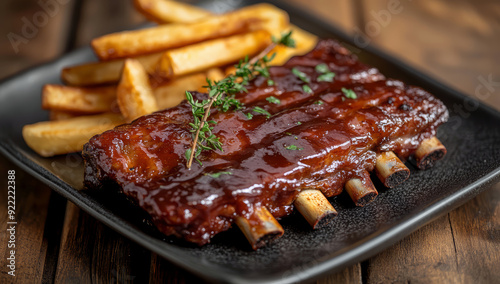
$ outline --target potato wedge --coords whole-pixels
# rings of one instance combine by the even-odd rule
[[[50,121],[40,122],[24,126],[22,131],[23,137],[28,146],[40,155],[44,157],[49,157],[57,155],[81,151],[84,145],[91,137],[124,123],[122,116],[118,114],[100,114],[98,115],[77,117],[59,121]]]
[[[188,45],[211,39],[223,37],[236,34],[265,29],[272,33],[276,31],[282,31],[288,24],[288,15],[283,11],[269,4],[259,4],[250,6],[225,14],[206,18],[194,23],[184,24],[176,24],[162,25],[155,27],[138,30],[115,33],[107,35],[94,39],[91,44],[97,56],[102,60],[108,60],[127,57],[133,57]]]
[[[160,24],[173,23],[187,23],[194,22],[212,15],[212,13],[200,8],[188,4],[175,1],[159,0],[134,0],[134,4],[137,10],[147,18]]]
[[[73,86],[89,86],[116,83],[120,80],[121,73],[124,63],[124,59],[117,59],[119,60],[114,60],[102,62],[95,62],[74,66],[64,68],[61,73],[61,79],[67,84]],[[161,52],[142,56],[135,57],[134,59],[138,60],[149,74],[153,74],[154,67],[162,54]]]
[[[262,50],[271,43],[271,39],[270,34],[266,31],[262,30],[241,35],[236,35],[225,38],[212,40],[176,49],[170,50],[164,53],[158,63],[157,70],[159,76],[170,78],[180,76],[231,63],[236,62],[246,56],[251,56]]]
[[[121,112],[125,119],[129,122],[139,117],[158,110],[157,104],[145,70],[139,61],[132,59],[126,59],[124,66],[122,76],[117,88],[117,101]]]
[[[93,114],[107,112],[117,112],[118,110],[116,106],[116,86],[98,87],[93,88],[73,87],[60,85],[48,84],[42,88],[42,108],[45,109],[55,110],[69,112],[75,112],[85,114]]]

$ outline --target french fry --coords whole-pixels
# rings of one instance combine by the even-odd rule
[[[172,107],[177,105],[186,98],[185,93],[187,91],[203,91],[202,86],[206,85],[206,76],[203,72],[190,75],[186,76],[173,79],[173,80],[166,84],[161,85],[154,89],[154,94],[156,98],[159,109],[164,109]]]
[[[318,41],[318,37],[293,25],[290,25],[288,29],[284,30],[287,32],[291,30],[293,32],[292,37],[295,41],[296,45],[294,48],[281,45],[275,47],[269,54],[270,55],[276,53],[275,57],[270,63],[270,65],[282,65],[286,63],[291,57],[305,54],[313,49],[316,45]]]
[[[211,13],[203,9],[184,3],[174,1],[160,0],[134,0],[135,8],[142,14],[149,19],[160,24],[171,23],[187,23],[194,22],[212,15]]]
[[[274,59],[270,63],[271,66],[276,66],[285,64],[291,57],[305,54],[313,49],[317,43],[318,39],[316,36],[293,25],[291,25],[282,31],[285,32],[293,31],[292,37],[296,43],[296,47],[288,47],[281,45],[279,45],[272,49],[267,55],[270,56],[275,53]],[[225,75],[234,74],[236,69],[234,66],[230,66],[225,69]]]
[[[207,78],[213,81],[218,81],[222,80],[225,76],[224,72],[219,68],[210,68],[206,73],[206,78]]]
[[[49,115],[49,120],[52,121],[64,120],[81,116],[88,115],[74,112],[61,111],[55,110],[50,110]]]
[[[126,59],[124,66],[122,76],[117,88],[117,101],[121,112],[127,121],[131,121],[139,117],[155,111],[158,109],[156,101],[151,88],[147,74],[142,65],[137,60],[131,59]]]
[[[116,98],[116,86],[99,87],[91,88],[73,87],[58,85],[48,84],[43,87],[42,94],[42,108],[45,109],[55,110],[69,112],[75,112],[85,114],[93,114],[106,112],[117,111],[115,102]]]
[[[120,32],[107,35],[94,39],[91,44],[97,56],[102,60],[108,60],[127,57],[132,57],[184,46],[215,38],[219,38],[236,34],[265,29],[272,33],[283,30],[288,24],[288,15],[283,11],[269,4],[256,4],[258,5],[249,6],[236,11],[221,15],[206,18],[194,23],[184,24],[172,24],[159,26],[140,30]]]
[[[242,15],[240,16],[245,16],[249,17],[253,14],[254,16],[257,15],[259,19],[262,19],[262,22],[258,22],[252,23],[250,27],[250,31],[260,30],[263,29],[269,32],[276,37],[280,37],[280,32],[289,26],[289,18],[287,13],[273,5],[265,3],[258,4],[242,8],[234,13],[239,11]]]
[[[230,37],[208,41],[172,50],[166,51],[158,62],[157,71],[160,76],[170,78],[201,71],[213,67],[219,66],[238,61],[248,55],[250,56],[256,54],[270,44],[270,34],[266,31],[257,31],[241,35],[235,35]]]
[[[62,69],[61,78],[66,84],[74,86],[89,86],[114,83],[118,82],[120,78],[124,63],[124,59],[118,59],[109,61],[88,63],[76,66],[69,67]],[[162,53],[161,52],[135,57],[143,66],[148,73],[153,74],[154,68]]]
[[[98,115],[77,117],[59,121],[50,121],[40,122],[24,126],[22,131],[23,137],[28,146],[40,155],[44,157],[49,157],[57,155],[81,151],[84,145],[91,137],[124,123],[122,116],[118,114],[100,114]]]

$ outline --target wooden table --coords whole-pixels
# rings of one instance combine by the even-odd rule
[[[491,0],[471,1],[409,1],[292,0],[297,4],[313,11],[350,33],[366,33],[369,42],[406,61],[441,81],[500,110],[500,2]],[[0,158],[1,185],[7,185],[7,170],[16,170],[17,192],[17,265],[15,278],[6,275],[6,241],[7,199],[5,191],[0,197],[0,227],[1,283],[15,282],[22,283],[48,282],[67,283],[77,282],[200,283],[200,279],[139,246],[106,227],[1,156]],[[396,282],[447,283],[491,283],[500,281],[500,183],[457,209],[425,226],[376,256],[322,279],[318,283],[391,283]],[[55,4],[45,22],[39,11],[47,11],[34,0],[3,0],[0,5],[1,30],[0,55],[1,61],[0,78],[5,77],[27,67],[55,58],[76,47],[86,45],[93,37],[142,24],[146,20],[133,10],[130,0],[47,1]],[[21,34],[26,21],[38,21],[39,27],[32,31],[28,40],[14,45],[4,38],[11,32]],[[225,0],[220,5],[228,5],[231,1]]]

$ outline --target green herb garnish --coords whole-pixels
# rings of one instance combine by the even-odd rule
[[[341,90],[346,98],[353,99],[357,99],[357,95],[356,94],[353,90],[349,89],[341,88]]]
[[[296,68],[292,68],[292,73],[296,76],[301,80],[306,83],[310,83],[310,79],[307,75]],[[303,91],[308,94],[313,94],[313,90],[311,89],[309,85],[306,84],[302,86]]]
[[[245,115],[250,121],[253,117],[253,114],[250,113],[246,113]]]
[[[283,33],[281,34],[281,38],[279,39],[273,36],[272,37],[273,44],[274,43],[278,45],[283,45],[289,47],[296,47],[296,45],[294,39],[290,36],[292,35],[292,31],[287,32],[289,33]]]
[[[266,100],[271,103],[279,105],[280,104],[280,100],[273,96],[269,96],[271,97],[267,97]]]
[[[271,117],[271,114],[266,110],[260,107],[254,107],[252,110],[255,112],[266,115],[267,118]]]
[[[319,100],[314,103],[318,105],[322,105],[325,103],[323,101]]]
[[[316,71],[321,74],[317,79],[318,82],[324,81],[329,82],[333,82],[333,79],[335,75],[335,73],[331,72],[328,67],[327,64],[323,63],[322,64],[318,64],[315,68]]]
[[[209,174],[203,174],[214,178],[219,178],[220,176],[224,174],[228,175],[232,175],[232,173],[231,172],[223,171],[222,172],[212,173],[213,174],[207,173]]]
[[[313,90],[307,85],[303,85],[302,87],[303,91],[309,94],[313,94]]]
[[[310,83],[310,78],[303,72],[302,72],[295,67],[293,68],[292,69],[292,73],[301,80],[306,83]]]
[[[315,70],[319,73],[323,74],[331,71],[329,69],[327,65],[328,64],[322,63],[320,64],[318,64],[315,68]]]
[[[298,146],[291,144],[293,145],[286,146],[285,148],[289,150],[302,150],[305,148],[299,147]]]
[[[302,122],[299,121],[295,123],[298,125],[302,125]]]
[[[317,81],[319,82],[323,81],[328,82],[333,82],[333,78],[335,77],[335,73],[331,72],[329,72],[324,74],[323,74],[319,76],[318,75]]]

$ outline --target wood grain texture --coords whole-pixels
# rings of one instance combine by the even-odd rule
[[[318,284],[327,284],[344,283],[359,284],[363,283],[362,280],[362,270],[361,265],[362,264],[358,263],[356,264],[351,266],[342,270],[342,271],[335,273],[321,279],[316,282]]]
[[[454,239],[458,269],[458,273],[462,275],[465,282],[488,283],[492,281],[499,281],[500,277],[500,188],[500,184],[489,190],[482,193],[466,204],[449,213],[449,217]]]
[[[207,283],[206,281],[200,278],[173,264],[154,253],[151,253],[151,262],[149,278],[149,283],[153,284],[156,283]]]
[[[115,232],[81,210],[72,203],[68,202],[63,230],[56,274],[55,279],[56,283],[73,283],[77,280],[81,283],[130,283],[134,282],[143,283],[148,281],[149,261],[150,253],[146,250]]]
[[[364,0],[365,25],[359,28],[370,38],[370,42],[396,56],[444,83],[488,104],[500,109],[500,70],[498,66],[500,59],[500,41],[495,39],[500,38],[500,6],[498,2],[487,0],[470,1],[464,0],[455,1],[437,0],[412,1],[406,0],[397,1],[391,0],[384,0],[370,1]],[[399,2],[398,9],[390,9],[390,3]],[[485,80],[495,82],[488,86],[480,87]]]
[[[44,266],[48,244],[48,240],[44,238],[44,232],[51,190],[47,187],[34,180],[30,175],[8,161],[2,156],[0,156],[0,181],[2,185],[2,193],[0,196],[0,217],[2,221],[0,224],[0,264],[2,268],[0,275],[0,283],[36,283],[42,281]],[[10,169],[15,171],[16,206],[15,211],[15,243],[15,277],[10,276],[6,267],[9,263],[7,259],[10,255],[10,249],[7,245],[10,238],[10,232],[6,229],[12,225],[7,225],[8,216],[7,211],[7,173]]]
[[[446,283],[456,283],[459,279],[453,237],[447,215],[446,215],[418,230],[383,252],[369,260],[367,279],[368,283]]]

